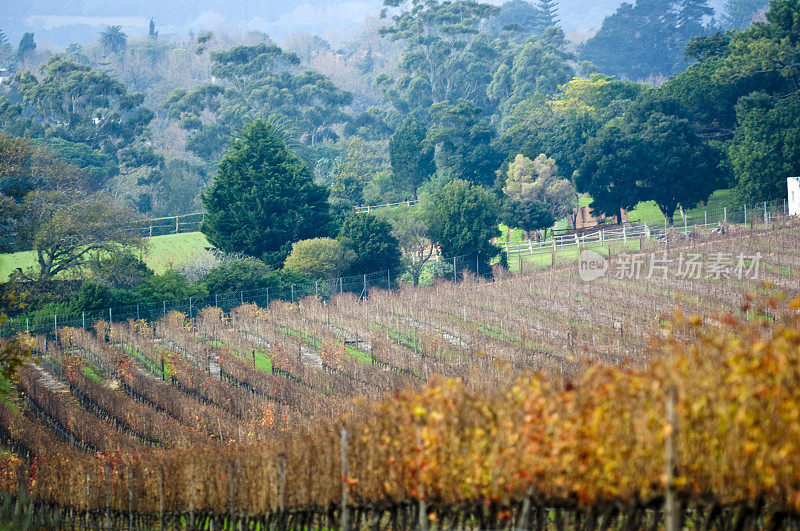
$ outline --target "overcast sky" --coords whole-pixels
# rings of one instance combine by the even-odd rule
[[[73,42],[86,43],[95,39],[99,31],[107,25],[121,25],[126,33],[133,37],[145,34],[151,17],[155,19],[159,33],[164,34],[225,28],[238,28],[267,32],[275,41],[297,31],[306,31],[330,37],[360,25],[369,16],[378,16],[383,0],[0,0],[0,29],[6,33],[12,43],[16,44],[25,31],[35,32],[37,42],[47,45],[65,46]],[[618,6],[621,0],[563,0],[559,3],[565,30],[597,27],[605,16]],[[488,0],[499,5],[504,0]],[[723,0],[714,0],[715,5]]]

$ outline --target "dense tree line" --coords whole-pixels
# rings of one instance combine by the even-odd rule
[[[524,229],[531,237],[542,236],[555,222],[573,215],[580,193],[587,193],[596,212],[612,217],[642,201],[654,201],[667,218],[707,200],[715,189],[733,186],[740,201],[762,201],[783,195],[786,176],[800,173],[797,60],[800,0],[773,0],[765,13],[763,2],[732,0],[716,15],[705,0],[638,1],[621,5],[582,46],[571,42],[560,26],[556,2],[514,0],[500,7],[471,0],[386,2],[380,29],[338,50],[319,38],[295,36],[283,48],[259,33],[234,44],[208,31],[181,42],[162,40],[153,22],[147,39],[134,42],[118,26],[105,29],[92,47],[73,46],[59,54],[45,57],[30,34],[16,48],[0,37],[0,58],[13,63],[14,76],[0,87],[0,126],[3,150],[0,245],[6,250],[34,249],[41,258],[35,272],[19,271],[19,281],[75,281],[77,291],[103,300],[178,294],[200,289],[259,285],[280,279],[362,273],[405,265],[415,283],[435,249],[448,256],[481,252],[483,272],[499,251],[491,243],[500,221]],[[201,208],[207,213],[202,230],[224,258],[217,273],[152,275],[136,256],[141,242],[127,236],[138,214],[175,214]],[[375,217],[353,213],[353,206],[420,199],[420,205]],[[77,211],[91,212],[98,223],[80,227]],[[84,244],[64,252],[55,241],[66,238]],[[187,71],[167,76],[179,64]],[[335,69],[325,58],[345,65]]]

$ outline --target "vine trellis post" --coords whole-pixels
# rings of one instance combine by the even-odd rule
[[[340,438],[341,479],[342,485],[342,498],[340,520],[340,526],[342,531],[349,531],[349,513],[348,509],[349,499],[348,485],[347,483],[349,471],[348,468],[348,461],[347,457],[348,453],[348,431],[342,428]]]
[[[665,527],[666,531],[678,531],[679,527],[677,506],[675,498],[674,485],[674,476],[676,460],[677,418],[676,412],[677,390],[676,386],[670,386],[667,391],[666,400],[666,417],[670,430],[665,442],[665,471],[666,477],[665,514]]]

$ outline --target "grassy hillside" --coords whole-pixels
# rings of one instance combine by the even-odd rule
[[[150,245],[143,260],[157,273],[161,273],[167,270],[172,266],[178,266],[189,261],[210,246],[204,235],[198,232],[159,236],[146,239]],[[32,267],[35,263],[36,258],[34,252],[19,252],[10,254],[0,254],[0,281],[5,281],[14,270],[19,267],[23,268]],[[650,223],[663,223],[663,217],[653,201],[641,203],[630,212],[630,220],[635,221],[646,221]],[[719,190],[710,197],[707,209],[719,209],[732,203],[731,190]],[[515,228],[511,233],[510,241],[521,241],[525,239],[524,232]],[[508,227],[501,225],[501,237],[497,240],[504,243],[508,236]],[[591,203],[590,198],[581,196],[581,205],[586,206]],[[566,219],[561,221],[555,226],[560,229],[566,228],[567,223]],[[689,212],[697,211],[702,212],[702,207]]]
[[[633,222],[645,222],[653,224],[660,224],[664,223],[664,217],[654,201],[641,202],[633,209],[629,211],[629,219]],[[705,207],[701,206],[687,211],[689,215],[695,215],[702,214],[703,210],[718,211],[724,207],[730,207],[736,204],[732,196],[732,189],[720,189],[713,193]],[[512,229],[509,236],[509,228],[504,225],[500,226],[502,236],[497,239],[501,243],[508,241],[525,241],[525,233],[519,229]],[[555,229],[560,230],[565,230],[569,228],[569,221],[565,218],[556,222]],[[580,194],[580,206],[591,206],[592,198],[585,194]],[[676,219],[679,219],[679,213],[676,211]]]
[[[203,234],[198,232],[159,236],[147,239],[148,249],[145,254],[144,259],[148,266],[157,273],[162,273],[172,266],[176,266],[189,261],[200,253],[205,252],[205,248],[210,245]],[[7,254],[0,254],[0,281],[5,281],[16,268],[24,268],[33,267],[36,262],[35,252],[30,251]]]

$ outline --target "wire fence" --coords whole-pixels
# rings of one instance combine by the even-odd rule
[[[670,230],[680,233],[686,233],[696,229],[713,230],[724,224],[738,224],[747,227],[756,225],[769,226],[774,215],[787,215],[787,205],[785,200],[776,200],[751,207],[744,205],[736,207],[711,209],[676,215],[670,220],[664,218],[663,224],[644,221],[611,226],[607,228],[599,227],[586,231],[576,231],[570,234],[556,235],[545,241],[529,241],[507,242],[502,244],[503,251],[508,255],[536,255],[553,252],[564,247],[576,247],[594,245],[604,245],[610,242],[621,242],[626,243],[630,240],[642,237],[648,238],[661,237]]]
[[[277,300],[295,302],[310,296],[327,299],[341,293],[350,292],[366,298],[373,289],[394,290],[405,284],[431,285],[436,279],[459,281],[466,272],[481,275],[489,274],[488,257],[472,254],[449,258],[437,257],[420,266],[403,267],[364,274],[275,286],[252,290],[242,290],[185,299],[153,302],[149,301],[131,305],[58,314],[36,314],[11,318],[0,326],[0,335],[6,336],[25,331],[33,334],[56,333],[59,327],[90,327],[99,320],[111,322],[132,319],[156,320],[173,311],[181,312],[192,318],[203,308],[213,306],[226,311],[243,304],[252,303],[264,307]],[[769,227],[774,216],[786,214],[785,201],[764,202],[759,207],[725,208],[700,212],[685,216],[671,225],[635,224],[614,229],[602,229],[590,233],[559,236],[544,242],[519,242],[503,245],[501,250],[509,264],[513,264],[512,257],[518,262],[518,270],[522,270],[521,258],[525,256],[552,257],[547,260],[540,260],[539,266],[545,268],[553,266],[566,255],[584,247],[603,246],[613,242],[624,244],[642,239],[663,238],[669,230],[680,234],[698,230],[715,230],[725,223],[738,224],[748,227]]]
[[[394,290],[405,284],[417,284],[428,285],[438,279],[459,281],[467,271],[472,274],[488,274],[489,268],[478,253],[446,259],[432,260],[414,270],[408,266],[360,275],[348,276],[247,290],[241,290],[176,300],[148,301],[130,305],[63,313],[22,315],[8,320],[0,326],[0,335],[5,337],[21,332],[35,334],[56,333],[60,327],[89,327],[102,320],[110,322],[123,321],[131,319],[154,321],[173,311],[181,312],[192,318],[203,308],[213,306],[228,311],[238,306],[249,303],[265,307],[276,300],[294,302],[312,296],[328,299],[342,293],[353,293],[365,298],[373,289]]]
[[[359,206],[354,207],[355,212],[360,212],[369,213],[381,209],[399,206],[416,206],[419,202],[419,200],[408,200],[399,202],[383,204],[379,205]]]
[[[149,237],[192,232],[196,232],[200,230],[201,223],[205,220],[205,212],[197,212],[188,214],[168,217],[156,218],[144,220],[140,223],[140,233],[142,237]]]

